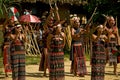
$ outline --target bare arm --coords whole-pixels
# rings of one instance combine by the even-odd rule
[[[63,36],[64,44],[63,46],[65,46],[66,42],[66,36],[63,31],[62,33],[61,31],[62,38]]]
[[[43,26],[43,27],[45,31],[48,30],[48,26],[47,26],[49,21],[50,21],[51,16],[52,18],[53,12],[53,8],[51,8],[50,11],[49,15],[46,20]]]
[[[117,39],[117,44],[120,45],[120,40],[118,28],[116,26],[115,35]]]
[[[72,27],[71,31],[71,35],[73,40],[79,40],[80,36],[80,33],[74,34],[75,31]]]
[[[59,23],[60,19],[60,18],[57,5],[55,3],[55,10],[54,10],[56,21],[58,21]]]
[[[50,46],[52,37],[54,35],[50,34],[49,34],[47,38],[47,46],[48,50],[50,50]]]

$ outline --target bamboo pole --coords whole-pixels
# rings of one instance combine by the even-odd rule
[[[35,45],[33,40],[31,31],[28,29],[28,31],[26,31],[25,26],[23,26],[24,29],[21,30],[24,32],[24,34],[25,34],[30,37],[29,38],[27,37],[27,40],[28,42],[26,42],[26,47],[30,47],[28,48],[29,49],[29,53],[28,50],[27,50],[28,55],[31,55],[32,54],[32,55],[36,55],[38,51],[37,51],[37,49],[35,48],[34,44]],[[36,54],[35,53],[36,53]]]
[[[30,40],[30,44],[34,46],[35,46],[34,39],[33,41],[32,35],[33,35],[31,30],[28,30]],[[34,55],[38,54],[37,53],[35,49],[36,48],[34,48],[30,46],[31,53]],[[29,26],[30,28],[30,25]]]
[[[96,13],[97,9],[97,6],[96,6],[92,14],[87,23],[85,27],[86,30],[89,30],[89,34],[88,32],[87,37],[89,37],[89,41],[87,45],[86,43],[87,47],[87,49],[89,53],[90,57],[90,61],[91,60],[92,54],[92,41],[91,36],[94,31],[90,29],[90,24],[93,18]]]
[[[30,47],[31,45],[28,45],[31,44],[31,39],[30,40],[28,36],[30,36],[30,33],[28,31],[26,31],[25,26],[23,25],[23,28],[22,28],[24,33],[26,35],[27,39],[28,42],[26,42],[25,46],[26,46],[26,49],[28,49],[28,50],[26,50],[26,54],[31,55],[32,51],[30,50]],[[30,51],[28,52],[28,51]],[[27,48],[28,47],[28,48]]]
[[[31,25],[29,23],[29,25],[31,29],[31,31],[33,35],[33,39],[35,44],[33,45],[36,46],[39,54],[41,54],[40,50],[39,49],[37,41],[34,35],[34,33]]]

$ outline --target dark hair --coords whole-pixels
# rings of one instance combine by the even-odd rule
[[[115,18],[111,15],[108,16],[108,21],[106,25],[109,29],[110,28],[109,21],[111,18]],[[115,27],[116,23],[116,21],[114,25]]]
[[[96,20],[96,22],[100,23],[98,24],[103,24],[107,21],[107,17],[103,14],[100,14]]]
[[[102,14],[96,14],[93,18],[93,23],[104,24],[105,22],[106,20],[107,22],[107,19],[106,15]]]

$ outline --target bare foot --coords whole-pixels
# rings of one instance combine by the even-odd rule
[[[43,76],[46,77],[47,77],[46,73],[45,72]]]
[[[118,78],[118,73],[114,71],[114,73]]]
[[[5,77],[9,77],[7,73],[6,72]]]

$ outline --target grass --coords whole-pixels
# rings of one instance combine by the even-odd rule
[[[40,56],[28,56],[27,54],[26,59],[26,65],[39,65],[40,61]],[[0,56],[0,74],[4,73],[3,72],[3,58],[4,57]],[[65,61],[69,61],[70,53],[69,51],[65,51],[64,54],[64,59]],[[90,58],[89,54],[85,53],[87,54],[85,54],[86,60],[90,60]]]
[[[40,56],[26,56],[26,65],[39,65],[40,61]],[[3,59],[0,55],[0,74],[3,74]],[[66,61],[69,61],[69,53],[65,53],[64,58],[65,56],[64,60]],[[87,61],[88,60],[91,58],[89,58],[89,54],[86,54],[85,56]]]
[[[40,60],[40,56],[26,56],[26,65],[33,64],[39,64]],[[65,53],[64,58],[65,56],[65,60],[68,60],[69,58],[69,53]],[[2,59],[4,58],[0,57],[0,67],[4,66],[3,65],[2,62],[3,64],[3,60]],[[89,61],[89,54],[87,54],[85,56],[87,61],[88,59]]]
[[[33,64],[31,65],[38,64],[40,63],[40,56],[26,56],[26,65]],[[69,60],[69,54],[67,53],[65,53],[64,58],[65,62],[67,60]]]
[[[31,65],[38,64],[39,64],[40,60],[40,56],[26,56],[26,65],[33,64]]]

